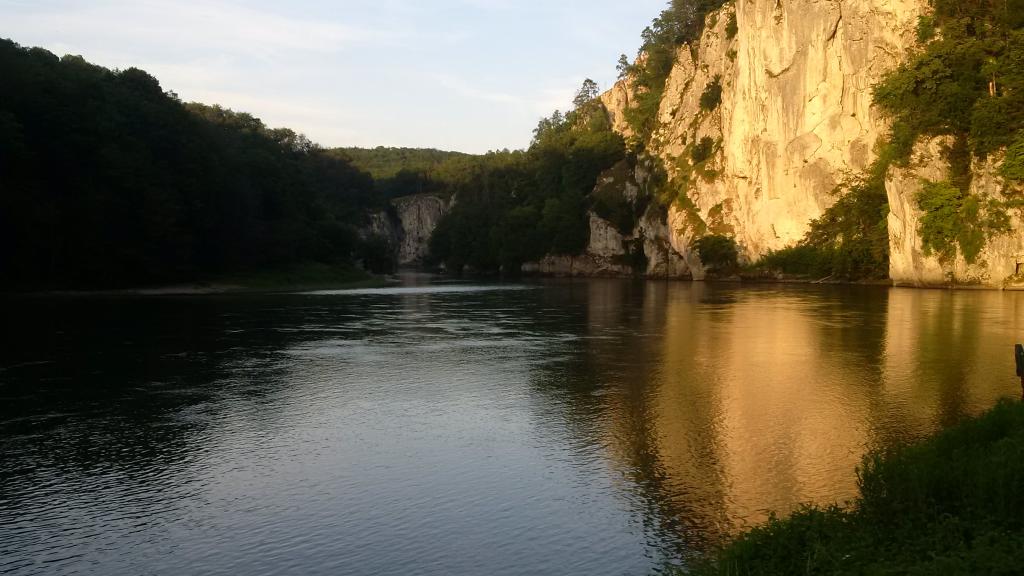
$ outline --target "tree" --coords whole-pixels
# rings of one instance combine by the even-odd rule
[[[618,72],[618,79],[622,80],[629,76],[632,72],[632,66],[628,57],[626,54],[621,54],[618,61],[616,68]]]
[[[330,156],[305,137],[287,129],[270,130],[254,116],[214,106],[182,103],[147,73],[134,67],[120,72],[96,66],[75,55],[59,58],[43,49],[27,49],[0,39],[0,210],[0,274],[10,286],[24,289],[117,286],[194,280],[244,270],[293,265],[309,261],[351,264],[356,246],[354,231],[368,211],[383,208],[374,197],[372,179],[342,158]]]
[[[583,83],[576,95],[573,102],[576,109],[580,109],[598,98],[600,94],[600,89],[596,82],[588,78]]]
[[[694,241],[693,246],[697,251],[704,266],[713,271],[726,274],[734,272],[738,267],[738,250],[736,242],[731,238],[719,235],[709,235]]]

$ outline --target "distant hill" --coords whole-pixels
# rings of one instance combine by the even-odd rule
[[[428,172],[432,169],[453,158],[466,158],[472,156],[464,153],[431,149],[383,147],[369,148],[337,148],[330,151],[345,157],[355,166],[369,173],[377,180],[394,178],[400,171]]]

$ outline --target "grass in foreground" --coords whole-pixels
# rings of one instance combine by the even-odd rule
[[[786,519],[774,519],[736,539],[707,562],[694,568],[690,574],[739,576],[774,575],[1005,575],[1024,573],[1024,405],[1006,401],[985,414],[911,447],[868,454],[858,472],[860,495],[850,507],[805,508]]]

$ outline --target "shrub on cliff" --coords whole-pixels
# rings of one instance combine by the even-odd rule
[[[712,111],[718,108],[722,100],[722,91],[721,78],[717,75],[706,87],[700,98],[699,104],[701,109],[706,112]]]
[[[725,28],[726,37],[729,41],[735,38],[739,31],[738,26],[738,22],[737,17],[735,12],[732,12],[730,15]]]
[[[934,0],[934,14],[922,18],[918,30],[924,49],[884,78],[875,88],[874,100],[893,119],[892,162],[902,162],[909,158],[913,145],[920,137],[951,136],[953,141],[944,154],[950,166],[950,179],[940,183],[927,183],[916,199],[924,212],[919,231],[924,239],[925,250],[949,262],[960,252],[971,263],[977,258],[988,237],[1005,230],[1008,224],[1007,206],[978,198],[971,194],[972,164],[975,158],[984,158],[1001,148],[1010,147],[1002,174],[1012,179],[1017,155],[1013,147],[1024,127],[1024,0],[982,1]]]
[[[693,242],[692,246],[699,254],[702,264],[710,271],[721,274],[732,274],[738,269],[738,261],[739,253],[737,245],[734,239],[720,235],[708,235]]]
[[[708,15],[726,4],[728,0],[671,0],[667,8],[642,33],[642,44],[635,63],[630,65],[627,58],[620,58],[618,67],[621,77],[630,77],[636,90],[633,104],[626,112],[626,119],[637,134],[638,144],[645,143],[656,126],[656,116],[663,94],[665,83],[675,62],[677,50],[680,46],[697,40],[703,31]]]

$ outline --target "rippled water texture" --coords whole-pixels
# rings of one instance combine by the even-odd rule
[[[0,352],[0,573],[20,574],[595,575],[648,574],[704,548],[743,526],[807,501],[845,500],[854,494],[854,469],[865,449],[915,439],[990,407],[999,397],[1020,395],[1013,368],[1012,343],[1024,340],[1024,293],[922,291],[860,287],[760,287],[596,281],[515,286],[430,285],[390,289],[284,295],[117,299],[18,299],[3,301],[6,344]]]

